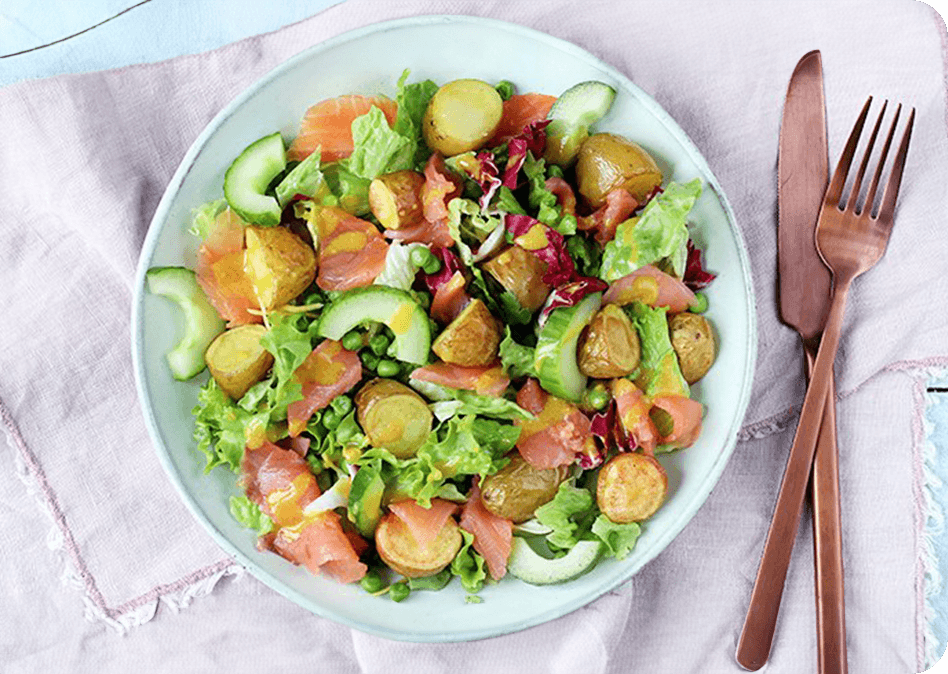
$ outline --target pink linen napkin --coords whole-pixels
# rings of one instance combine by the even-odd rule
[[[135,397],[128,340],[132,277],[141,244],[162,191],[191,142],[229,99],[284,59],[330,36],[377,21],[420,14],[472,14],[521,23],[573,42],[620,69],[668,110],[704,153],[732,203],[751,255],[758,303],[759,353],[754,391],[737,450],[715,492],[681,536],[625,588],[553,623],[494,640],[458,645],[398,644],[349,630],[308,614],[248,578],[227,584],[180,616],[166,615],[130,635],[128,646],[109,646],[114,670],[154,657],[178,671],[206,671],[199,662],[245,672],[260,664],[259,644],[280,642],[280,664],[313,664],[314,652],[333,664],[329,671],[509,671],[580,671],[737,672],[733,654],[804,389],[797,336],[777,320],[775,285],[776,146],[786,83],[799,56],[815,47],[823,50],[831,157],[834,161],[867,94],[917,106],[918,118],[893,236],[884,261],[853,288],[837,369],[851,672],[922,672],[931,662],[933,642],[925,629],[927,578],[924,529],[928,516],[921,430],[925,368],[948,366],[945,312],[932,311],[932,298],[948,296],[944,269],[948,168],[944,24],[926,5],[900,0],[866,4],[853,0],[783,3],[672,3],[564,2],[393,1],[351,0],[299,24],[208,53],[146,66],[18,84],[0,91],[5,137],[0,146],[0,429],[28,492],[51,518],[49,545],[62,554],[64,575],[96,625],[59,621],[57,637],[36,635],[36,602],[59,589],[30,590],[17,551],[47,533],[34,517],[23,516],[23,484],[0,481],[0,546],[9,600],[0,609],[2,656],[41,669],[44,644],[80,643],[106,623],[122,631],[151,620],[162,603],[174,612],[211,591],[224,575],[244,575],[189,515],[156,461]],[[811,538],[805,522],[788,579],[770,672],[815,670]],[[180,653],[157,652],[146,631],[180,642]],[[96,658],[75,647],[70,669],[86,670]],[[305,637],[298,643],[282,639],[285,629]]]

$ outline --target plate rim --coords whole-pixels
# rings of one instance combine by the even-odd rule
[[[479,640],[513,633],[557,619],[593,602],[609,592],[631,581],[642,567],[655,559],[697,514],[718,482],[734,451],[752,390],[757,357],[757,321],[755,295],[749,253],[735,214],[716,176],[697,146],[668,112],[617,68],[569,41],[521,24],[492,18],[459,14],[428,14],[370,23],[344,32],[309,46],[281,62],[246,87],[212,118],[189,147],[168,184],[150,221],[140,254],[134,279],[131,319],[132,361],[138,400],[153,447],[164,470],[191,514],[239,566],[272,589],[301,607],[319,616],[375,636],[399,641],[422,643],[453,643]],[[741,269],[747,314],[747,334],[743,347],[747,355],[743,375],[744,385],[722,450],[680,515],[661,531],[653,543],[656,553],[628,567],[619,577],[596,585],[582,599],[565,602],[551,609],[518,621],[491,628],[436,632],[400,631],[377,625],[368,625],[335,613],[294,589],[261,567],[234,544],[206,517],[175,468],[148,398],[143,357],[143,306],[145,293],[145,274],[156,249],[160,232],[176,195],[207,142],[222,124],[261,88],[298,64],[323,52],[374,33],[437,24],[462,24],[502,30],[545,43],[603,71],[637,96],[639,102],[680,144],[707,181],[725,213],[736,247]]]

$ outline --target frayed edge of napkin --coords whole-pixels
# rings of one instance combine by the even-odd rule
[[[229,558],[193,572],[171,583],[154,587],[148,592],[117,607],[109,607],[86,566],[58,504],[55,494],[47,482],[40,466],[30,451],[2,401],[0,402],[0,429],[13,451],[15,470],[27,493],[50,519],[50,526],[46,538],[47,547],[60,559],[62,566],[60,578],[63,585],[79,592],[83,601],[85,618],[91,622],[101,621],[123,636],[133,627],[139,626],[153,619],[158,611],[159,605],[163,604],[176,614],[188,607],[194,599],[206,596],[212,592],[223,578],[230,576],[237,578],[244,576],[245,570]]]
[[[916,464],[921,474],[916,476],[918,498],[920,508],[918,520],[919,584],[920,633],[923,639],[919,652],[921,671],[930,670],[943,656],[935,650],[942,645],[933,630],[933,624],[938,613],[935,604],[944,587],[935,543],[945,532],[945,514],[935,495],[944,485],[937,473],[937,448],[932,441],[934,424],[929,417],[928,411],[936,402],[926,391],[930,381],[948,378],[948,367],[927,369],[915,374],[916,379],[913,394],[916,406],[916,418],[913,425]]]

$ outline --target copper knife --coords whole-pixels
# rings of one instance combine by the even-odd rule
[[[799,61],[789,83],[780,135],[778,162],[778,254],[780,311],[782,320],[800,333],[805,354],[807,377],[814,360],[831,298],[831,275],[816,250],[814,231],[828,179],[828,158],[821,56],[819,51],[811,51]],[[825,407],[813,469],[811,487],[813,513],[819,673],[824,674],[845,674],[847,670],[842,554],[835,414],[835,388],[831,381],[830,402]],[[787,543],[779,554],[766,555],[758,574],[737,652],[737,660],[745,669],[756,670],[764,665],[769,655],[792,547]]]

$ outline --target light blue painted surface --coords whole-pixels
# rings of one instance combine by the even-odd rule
[[[272,31],[313,15],[344,0],[302,0],[268,3],[257,0],[151,0],[136,7],[140,0],[47,0],[39,4],[35,0],[4,0],[0,6],[0,57],[55,41],[84,30],[125,10],[130,10],[87,32],[54,45],[21,55],[0,59],[0,87],[22,80],[108,69],[132,64],[154,62],[185,54],[199,53],[257,34]],[[948,393],[929,393],[932,404],[928,413],[934,445],[939,448],[948,446]],[[931,625],[942,652],[948,640],[948,615],[940,608],[948,605],[948,587],[947,583],[932,603],[937,610]],[[933,470],[942,483],[934,490],[937,503],[948,504],[948,457],[939,451]],[[935,543],[941,577],[948,581],[948,557],[945,553],[945,536],[939,536]],[[930,386],[948,388],[948,379],[932,381]]]

